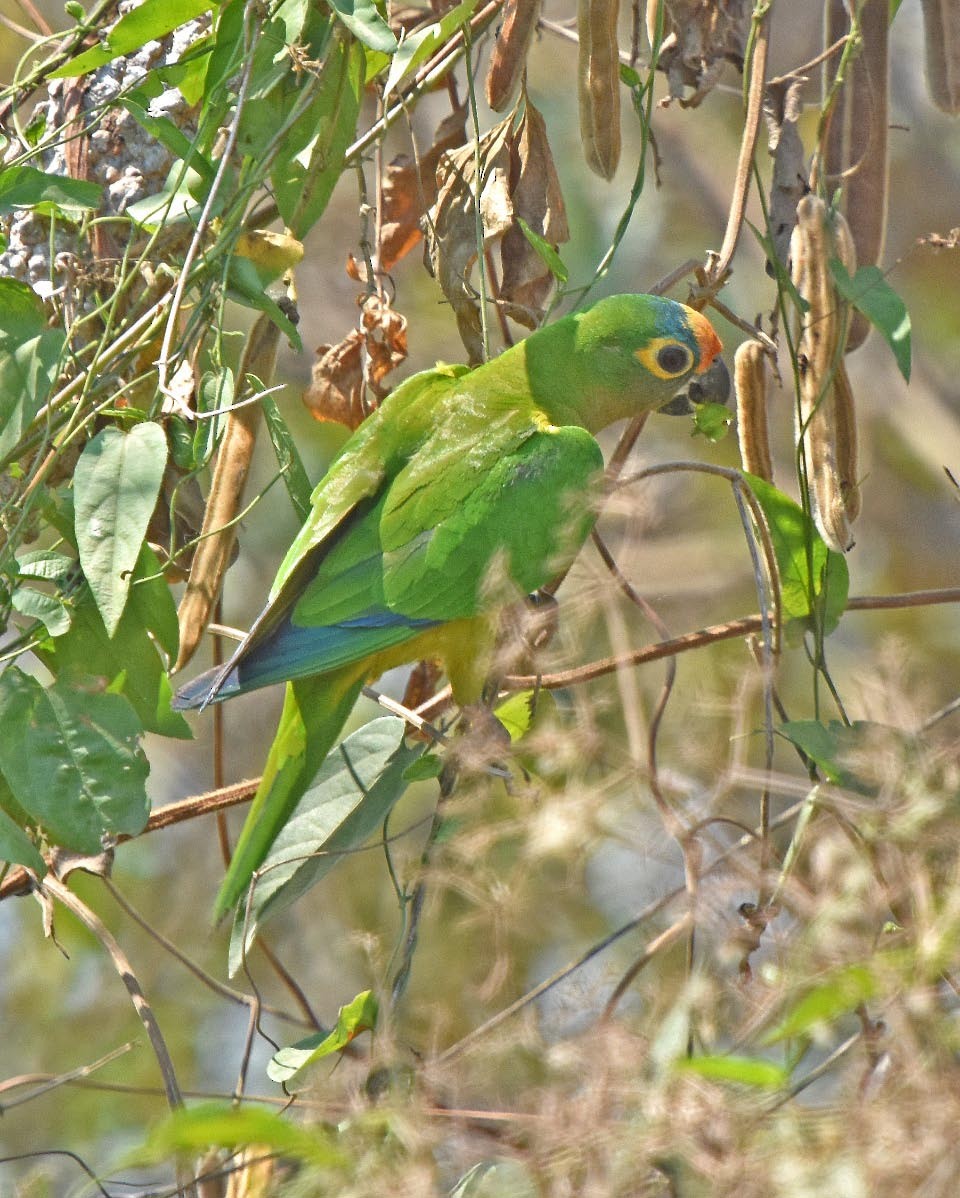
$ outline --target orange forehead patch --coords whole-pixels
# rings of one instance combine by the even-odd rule
[[[722,343],[709,320],[700,313],[687,307],[686,312],[687,319],[700,348],[700,359],[696,373],[700,374],[706,371],[722,350]]]

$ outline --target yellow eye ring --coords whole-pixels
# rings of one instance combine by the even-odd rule
[[[634,355],[641,364],[656,377],[664,380],[673,379],[688,372],[694,364],[694,356],[689,347],[671,338],[656,338],[640,349],[634,351]]]

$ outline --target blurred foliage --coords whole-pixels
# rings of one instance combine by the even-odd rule
[[[524,0],[411,8],[363,2],[68,4],[63,11],[3,0],[0,210],[0,612],[6,625],[0,695],[0,943],[3,949],[0,1195],[79,1194],[97,1174],[103,1192],[171,1193],[193,1170],[220,1194],[952,1195],[957,1174],[958,790],[956,587],[959,392],[960,4],[924,0],[922,28],[909,5],[828,1],[823,31],[804,5],[651,1],[631,13],[606,0],[555,7]],[[651,290],[658,279],[712,316],[728,347],[754,340],[763,369],[738,396],[739,432],[767,438],[772,481],[750,480],[712,405],[685,424],[651,421],[625,464],[598,531],[558,593],[558,628],[503,713],[510,732],[509,777],[479,770],[437,801],[440,758],[364,699],[354,719],[352,749],[377,775],[372,786],[327,762],[292,838],[309,860],[276,875],[245,929],[273,916],[258,940],[207,925],[223,859],[205,790],[260,772],[277,700],[256,694],[190,723],[170,710],[169,668],[206,649],[217,594],[229,622],[250,623],[317,478],[345,436],[410,367],[485,357],[563,308],[607,292]],[[439,682],[428,670],[384,681],[388,693],[427,701]],[[132,975],[155,1014],[163,1051],[129,999]]]

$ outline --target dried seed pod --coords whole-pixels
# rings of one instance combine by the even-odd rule
[[[948,115],[960,115],[960,0],[922,0],[928,90],[933,103]]]
[[[860,506],[855,492],[856,446],[852,400],[848,385],[840,399],[844,413],[838,420],[837,377],[840,358],[840,339],[845,330],[846,305],[839,299],[829,271],[829,258],[838,256],[839,249],[826,204],[815,195],[807,195],[797,206],[797,224],[791,239],[791,277],[801,297],[809,304],[808,310],[801,315],[798,333],[798,353],[800,365],[800,394],[798,440],[802,443],[806,474],[817,526],[828,546],[843,553],[854,545],[849,525]]]
[[[587,163],[594,172],[608,180],[616,173],[621,150],[619,72],[619,50],[617,36],[619,0],[578,0],[578,25],[579,45],[578,86],[581,138]]]
[[[857,259],[863,265],[876,265],[882,256],[886,227],[888,180],[888,124],[889,54],[888,50],[889,0],[865,0],[860,9],[861,51],[849,66],[847,79],[834,104],[824,150],[823,166],[828,190],[842,185],[842,210],[850,223]],[[850,30],[849,16],[843,0],[830,0],[827,6],[825,41],[828,46]],[[861,345],[869,333],[870,325],[860,313],[852,314],[846,345],[847,353]],[[829,86],[833,81],[828,70],[824,81]]]
[[[493,111],[500,112],[506,107],[515,92],[526,67],[527,57],[536,28],[541,6],[541,0],[507,0],[504,10],[502,25],[493,50],[486,80],[486,94],[488,103]]]
[[[858,482],[858,442],[854,399],[845,365],[842,359],[837,368],[833,383],[835,453],[837,469],[847,520],[852,523],[861,512],[861,497]]]
[[[734,357],[734,385],[737,408],[737,426],[741,459],[744,470],[770,482],[774,481],[768,431],[766,386],[767,382],[766,352],[762,342],[750,339],[739,346]]]

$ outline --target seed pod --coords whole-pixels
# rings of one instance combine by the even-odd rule
[[[828,191],[842,186],[842,210],[849,221],[860,265],[876,265],[882,256],[886,225],[888,181],[888,50],[889,0],[865,0],[860,9],[861,50],[848,69],[846,81],[832,109],[824,153],[823,167]],[[849,18],[844,0],[828,0],[825,40],[828,46],[849,31]],[[860,313],[852,314],[845,351],[857,348],[868,336],[870,325]],[[824,74],[828,88],[834,80],[829,69]]]
[[[500,112],[505,108],[514,94],[526,67],[527,57],[537,25],[542,0],[507,0],[504,10],[502,25],[493,50],[486,80],[486,94],[488,103],[493,111]]]
[[[960,115],[960,0],[922,0],[928,90],[934,104],[949,115]]]
[[[741,459],[744,470],[769,482],[773,482],[773,474],[768,429],[766,384],[767,380],[766,353],[761,341],[749,340],[739,346],[734,357],[734,385],[737,408],[737,426]]]
[[[810,307],[800,317],[798,335],[799,380],[800,392],[798,440],[802,445],[807,479],[817,526],[827,545],[843,553],[854,545],[849,524],[860,507],[856,487],[856,439],[851,391],[841,383],[838,414],[838,388],[836,382],[840,357],[840,338],[844,332],[846,307],[836,292],[828,267],[830,258],[838,256],[839,249],[826,204],[815,195],[807,195],[797,206],[797,224],[791,239],[791,274],[795,287]]]
[[[578,24],[579,46],[578,85],[581,138],[587,163],[594,172],[608,180],[616,173],[621,147],[620,124],[619,53],[617,30],[619,0],[578,0]]]

